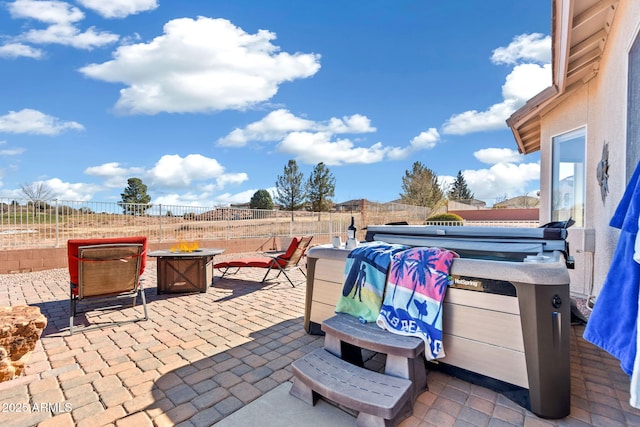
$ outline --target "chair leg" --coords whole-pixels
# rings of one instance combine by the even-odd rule
[[[73,292],[71,289],[70,296],[70,326],[69,330],[71,335],[73,334],[74,318],[76,311],[76,300],[74,297]]]
[[[220,277],[220,278],[224,278],[226,274],[236,274],[241,269],[239,268],[240,267],[236,268],[236,271],[232,273],[229,273],[231,266],[229,266],[225,268],[225,269],[222,273]]]
[[[228,265],[222,273],[221,278],[222,278],[226,275],[229,270],[230,267]]]
[[[271,270],[271,268],[273,267],[269,266],[265,275],[261,281],[261,283],[265,283],[264,282],[266,279]]]
[[[144,320],[148,320],[148,315],[146,302],[146,298],[144,290],[144,287],[140,283],[139,292],[141,293],[141,297],[143,306],[144,316]]]
[[[287,279],[291,285],[291,286],[295,288],[295,286],[291,279],[290,278],[287,274],[285,270],[281,270],[281,274],[282,272]]]

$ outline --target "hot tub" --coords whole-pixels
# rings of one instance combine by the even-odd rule
[[[454,375],[498,389],[539,416],[546,418],[562,418],[570,413],[570,308],[568,264],[569,260],[565,228],[444,227],[423,226],[368,226],[366,245],[378,241],[416,246],[439,246],[456,251],[461,257],[454,260],[451,269],[452,283],[446,293],[443,308],[443,343],[446,357],[436,361]],[[349,250],[318,245],[307,252],[308,262],[307,293],[304,328],[310,333],[319,333],[322,320],[332,316],[344,281],[344,267]]]

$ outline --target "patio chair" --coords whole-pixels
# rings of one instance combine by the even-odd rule
[[[305,236],[299,239],[294,236],[287,250],[284,254],[276,255],[263,254],[262,256],[238,259],[221,262],[214,264],[214,268],[223,270],[221,278],[228,274],[235,274],[242,268],[259,268],[268,269],[260,283],[266,282],[265,281],[272,270],[279,271],[275,278],[283,274],[292,286],[296,286],[286,272],[296,269],[300,270],[306,278],[306,275],[299,265],[313,237],[314,236]],[[235,268],[235,271],[230,271]]]
[[[90,309],[101,310],[122,307],[126,304],[118,302],[123,298],[132,298],[132,307],[135,307],[137,295],[141,295],[144,314],[143,318],[136,318],[119,322],[111,322],[115,324],[148,319],[145,294],[140,278],[146,263],[147,237],[130,237],[128,238],[94,239],[77,239],[68,241],[68,263],[70,278],[70,336],[74,330],[74,320],[80,302],[92,303]],[[104,325],[95,325],[99,327]]]

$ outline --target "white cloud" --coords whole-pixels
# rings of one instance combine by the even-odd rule
[[[417,136],[412,139],[410,143],[411,146],[417,149],[430,149],[434,147],[440,138],[438,131],[434,128],[431,128],[427,131],[423,131]]]
[[[45,44],[52,43],[65,45],[88,50],[118,41],[119,36],[105,31],[98,31],[92,27],[83,32],[75,24],[84,19],[84,14],[80,9],[65,2],[53,0],[38,1],[32,0],[16,0],[8,6],[12,18],[33,19],[49,25],[44,29],[31,29],[13,38],[15,43],[24,41],[36,44]]]
[[[118,35],[104,31],[98,31],[92,27],[83,32],[73,25],[63,24],[54,24],[42,30],[30,30],[20,35],[16,39],[25,41],[36,44],[58,44],[70,46],[80,49],[90,50],[96,47],[99,47],[116,42],[119,38]]]
[[[506,101],[513,101],[517,109],[529,99],[537,94],[551,84],[551,64],[537,65],[539,64],[520,64],[514,68],[512,72],[506,77],[506,81],[502,87],[502,95]]]
[[[194,180],[204,180],[221,177],[225,169],[219,164],[217,160],[203,156],[199,154],[190,154],[185,157],[177,155],[163,155],[148,173],[148,175],[154,185],[173,187],[189,187]]]
[[[33,58],[34,59],[39,59],[43,57],[44,53],[41,49],[36,48],[26,45],[22,43],[7,43],[7,44],[0,46],[0,58],[6,58],[13,59],[21,57]]]
[[[285,137],[278,146],[279,151],[294,155],[298,159],[309,164],[315,164],[322,162],[329,166],[343,165],[348,164],[367,164],[379,162],[383,160],[388,149],[383,147],[379,142],[369,147],[357,147],[348,139],[344,139],[332,140],[332,134],[328,132],[292,132]]]
[[[214,197],[213,201],[215,205],[219,206],[223,206],[231,204],[244,203],[249,202],[254,193],[258,190],[248,190],[238,193],[233,194],[231,193],[224,193]]]
[[[328,165],[361,164],[375,163],[387,158],[393,160],[405,158],[414,152],[433,148],[440,139],[437,129],[431,128],[414,137],[406,147],[384,147],[382,143],[378,142],[368,147],[359,147],[349,138],[334,138],[339,134],[358,134],[375,132],[377,128],[373,127],[369,118],[360,114],[356,114],[339,118],[333,117],[326,121],[316,121],[300,118],[285,109],[280,109],[271,112],[265,117],[242,128],[237,128],[216,142],[217,146],[236,147],[246,146],[250,141],[269,142],[278,142],[277,149],[282,152],[294,155],[298,160],[312,164],[323,162]]]
[[[78,8],[66,2],[53,0],[49,1],[45,0],[17,0],[7,5],[10,13],[13,18],[20,18],[33,19],[50,24],[68,24],[80,21],[84,18],[84,13]]]
[[[0,133],[20,133],[50,135],[48,136],[57,135],[68,130],[82,130],[85,128],[80,124],[73,121],[62,121],[55,117],[47,115],[39,111],[31,109],[24,109],[19,111],[11,111],[7,114],[0,117]]]
[[[325,128],[335,134],[353,133],[357,134],[364,133],[375,132],[376,128],[371,126],[370,118],[359,114],[355,114],[351,116],[345,116],[342,118],[331,118]],[[325,125],[321,124],[316,128],[319,130],[324,130]]]
[[[114,59],[100,64],[91,64],[80,69],[86,76],[105,81],[124,83],[127,87],[121,90],[115,109],[125,113],[138,114],[156,114],[160,112],[207,112],[231,109],[242,110],[268,100],[276,94],[281,83],[314,75],[320,68],[319,55],[282,52],[270,42],[276,38],[274,33],[263,30],[251,35],[227,20],[201,17],[196,19],[184,18],[169,21],[164,27],[164,34],[147,43],[120,46],[113,54]]]
[[[496,49],[491,60],[495,63],[515,64],[521,60],[534,61],[538,63],[520,63],[508,74],[502,87],[502,95],[503,101],[495,104],[483,111],[471,110],[452,115],[443,125],[442,130],[445,134],[463,135],[467,133],[495,130],[506,128],[506,119],[529,99],[547,87],[551,84],[551,63],[540,64],[541,61],[550,60],[550,41],[548,37],[540,39],[541,35],[537,34],[527,35],[516,36],[508,47]],[[526,47],[528,40],[533,42],[531,49]]]
[[[83,0],[77,0],[78,3],[87,8],[95,11],[105,18],[121,18],[142,12],[156,9],[159,6],[157,0]]]
[[[492,54],[491,61],[496,64],[514,64],[523,60],[546,64],[551,62],[551,37],[538,33],[522,34],[514,37],[512,41],[508,46],[495,49]]]
[[[445,123],[442,130],[444,134],[463,135],[475,132],[487,131],[506,128],[505,120],[517,109],[515,103],[509,101],[505,101],[501,103],[495,104],[485,111],[470,110],[462,113],[451,116]]]
[[[181,206],[211,208],[217,206],[227,206],[231,204],[245,203],[249,202],[252,196],[257,190],[250,189],[237,193],[232,193],[226,192],[215,196],[212,189],[204,187],[201,192],[190,192],[181,194],[175,193],[163,194],[152,199],[155,206],[161,205],[168,206]]]
[[[260,120],[247,125],[244,129],[236,128],[229,134],[217,141],[218,146],[240,147],[244,146],[250,141],[279,141],[291,132],[310,131],[330,132],[334,134],[351,133],[364,133],[375,132],[376,128],[372,126],[368,117],[358,114],[338,118],[334,117],[325,122],[318,122],[298,117],[285,109],[280,109],[271,112]]]
[[[5,149],[0,149],[0,156],[12,156],[19,155],[25,152],[25,148],[7,148]]]
[[[259,141],[276,141],[282,139],[288,132],[309,130],[314,128],[315,122],[297,117],[285,109],[280,109],[271,112],[266,116],[260,120],[249,124],[243,129],[236,128],[229,134],[221,138],[217,141],[217,145],[222,146],[244,147],[250,140]]]
[[[64,182],[58,178],[53,178],[40,182],[43,182],[47,187],[51,189],[56,198],[63,200],[76,201],[87,201],[92,200],[94,193],[101,191],[101,187],[92,184],[82,183],[72,183]]]
[[[520,163],[524,160],[524,156],[515,150],[507,148],[485,148],[477,151],[473,153],[474,157],[481,162],[486,164],[509,163]]]
[[[248,180],[248,175],[245,173],[228,173],[219,176],[216,178],[217,188],[223,188],[229,185],[237,185],[242,183]]]
[[[436,128],[431,128],[426,131],[421,132],[420,134],[412,139],[409,146],[401,148],[399,147],[394,147],[389,150],[388,157],[395,160],[407,158],[410,155],[418,151],[430,149],[434,148],[440,140],[440,136]]]
[[[3,146],[7,145],[7,141],[3,140],[0,140],[0,155],[5,157],[19,155],[27,151],[23,148],[1,148]]]
[[[184,157],[177,155],[163,155],[149,170],[142,167],[125,167],[116,161],[86,168],[84,173],[104,179],[104,186],[111,188],[125,188],[127,184],[127,179],[131,177],[137,177],[155,191],[161,192],[167,189],[171,189],[170,193],[165,193],[162,197],[176,197],[174,191],[178,188],[196,189],[203,194],[210,194],[231,185],[238,185],[248,180],[248,175],[244,173],[226,173],[224,168],[216,159],[208,158],[199,154],[190,154]]]
[[[143,168],[137,167],[132,167],[128,168],[122,167],[118,162],[111,162],[100,165],[86,168],[84,173],[88,175],[95,176],[105,179],[104,185],[109,188],[126,188],[128,178],[143,175],[145,171]]]
[[[539,163],[523,163],[519,164],[509,163],[497,163],[488,169],[472,170],[464,170],[463,174],[468,185],[476,199],[494,201],[496,196],[505,194],[509,197],[513,197],[523,195],[527,192],[527,184],[538,181],[540,176],[540,167]]]

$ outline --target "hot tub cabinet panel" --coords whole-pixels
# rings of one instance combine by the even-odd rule
[[[537,263],[461,258],[454,259],[451,270],[452,277],[470,278],[482,284],[483,280],[504,282],[514,289],[511,296],[479,290],[472,290],[474,286],[463,288],[450,287],[445,295],[443,310],[444,357],[439,362],[527,389],[531,411],[544,418],[562,418],[570,413],[570,366],[569,362],[570,324],[569,276],[562,253],[556,251],[543,263]],[[349,251],[320,245],[308,251],[307,304],[305,312],[305,329],[311,333],[319,333],[322,321],[332,316],[343,285],[345,261]]]
[[[333,316],[335,308],[343,287],[345,262],[349,251],[319,246],[311,249],[321,257],[307,257],[307,289],[304,325],[307,332],[321,334],[321,325],[324,320]]]

